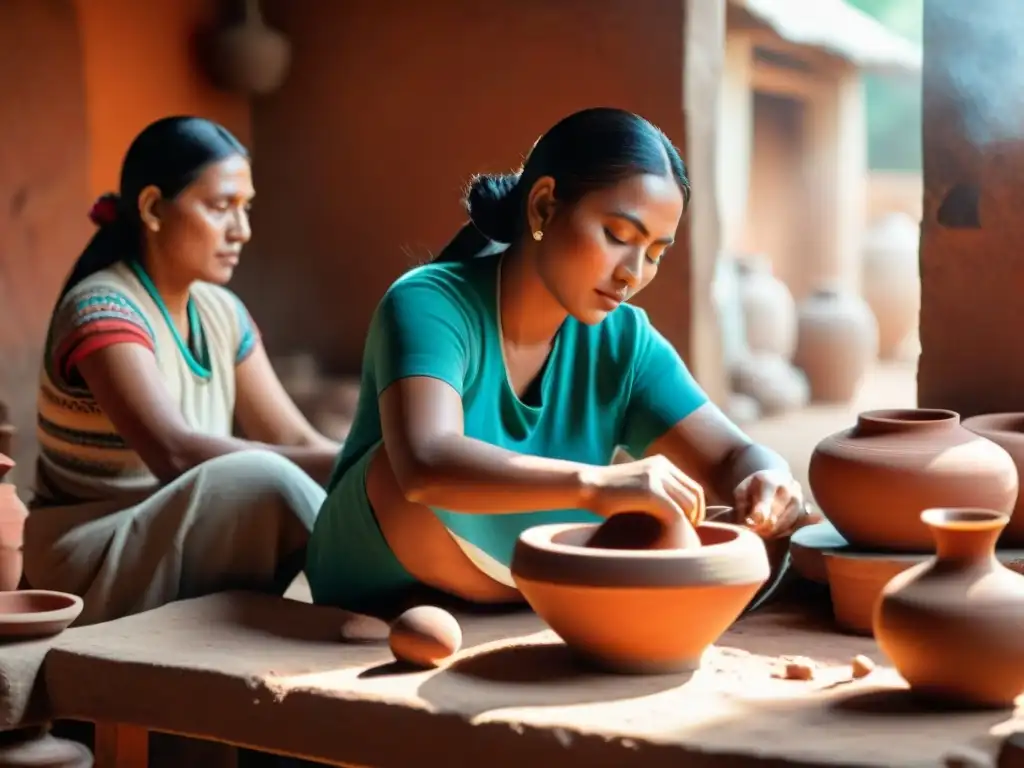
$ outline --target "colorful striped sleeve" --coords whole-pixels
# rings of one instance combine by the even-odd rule
[[[155,350],[155,337],[142,311],[123,293],[114,288],[96,287],[68,296],[61,305],[53,320],[48,348],[49,364],[66,381],[71,381],[78,364],[89,355],[108,346],[121,343],[137,343],[151,350]]]

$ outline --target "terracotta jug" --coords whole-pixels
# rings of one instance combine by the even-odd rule
[[[0,454],[0,591],[8,591],[17,589],[21,581],[23,566],[23,535],[27,511],[25,506],[17,495],[15,485],[3,481],[4,476],[15,466],[15,462],[5,455]]]
[[[1012,707],[1015,698],[1024,692],[1024,644],[1021,640],[1021,628],[1024,624],[1024,577],[1003,566],[995,557],[995,544],[1009,517],[1002,513],[983,509],[947,508],[926,510],[921,517],[934,534],[936,556],[894,577],[885,587],[875,608],[873,622],[876,641],[916,694],[954,704],[991,707]]]
[[[1019,478],[1024,472],[1024,413],[995,413],[975,416],[963,420],[963,426],[971,431],[996,443],[1007,451],[1016,465]],[[1024,493],[1019,493],[1009,522],[1000,538],[999,545],[1003,547],[1024,548]]]
[[[1018,494],[1018,471],[1006,450],[962,426],[957,412],[939,409],[896,409],[861,412],[855,426],[822,439],[813,451],[809,468],[809,483],[817,505],[848,543],[858,548],[897,552],[931,552],[933,547],[931,533],[919,517],[925,509],[942,505],[987,508],[1010,514]]]
[[[773,275],[771,263],[766,257],[759,255],[748,255],[739,259],[739,285],[744,319],[746,343],[750,351],[777,355],[788,361],[795,351],[797,336],[797,322],[796,305],[792,295],[785,283]]]
[[[515,583],[532,608],[578,655],[600,667],[624,673],[662,673],[695,669],[705,650],[725,632],[771,575],[765,546],[757,534],[734,525],[707,522],[696,529],[702,545],[696,548],[648,550],[600,549],[586,546],[598,524],[557,524],[534,527],[522,533],[515,547],[511,567]]]
[[[812,402],[831,403],[846,403],[853,399],[869,366],[877,355],[878,325],[868,305],[858,295],[827,285],[816,290],[800,304],[798,319],[798,340],[793,362],[807,374]]]
[[[877,319],[879,331],[879,356],[884,359],[896,358],[904,343],[917,326],[920,306],[920,291],[919,255],[920,226],[906,213],[893,212],[873,223],[865,234],[863,249],[863,296]]]
[[[229,90],[251,95],[260,95],[270,93],[280,87],[289,67],[291,56],[291,44],[284,35],[264,23],[258,0],[244,0],[244,21],[220,31],[215,35],[210,52],[210,64],[214,78],[218,84]]]

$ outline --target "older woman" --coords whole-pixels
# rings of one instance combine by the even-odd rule
[[[30,586],[72,592],[85,598],[79,625],[112,619],[182,598],[233,587],[282,591],[302,567],[307,540],[324,496],[323,487],[339,447],[315,431],[287,396],[270,365],[253,320],[238,298],[226,288],[250,235],[248,211],[254,192],[247,150],[223,127],[196,117],[170,117],[151,124],[133,141],[123,162],[119,195],[105,195],[92,209],[98,230],[78,259],[56,303],[47,338],[38,399],[39,458],[35,496],[25,531],[25,576]],[[232,435],[236,422],[245,439]]]

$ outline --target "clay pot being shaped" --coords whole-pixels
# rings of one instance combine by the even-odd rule
[[[1011,514],[1018,494],[1018,474],[1012,458],[1003,448],[961,426],[958,413],[940,409],[901,409],[863,412],[854,427],[834,434],[819,442],[811,456],[808,478],[815,501],[840,534],[855,548],[897,552],[931,552],[933,537],[919,515],[926,509],[943,505],[992,509]]]
[[[920,228],[909,215],[894,211],[871,225],[865,234],[863,249],[863,296],[877,319],[879,331],[879,356],[885,360],[897,357],[904,343],[917,326],[920,306],[920,288],[919,255]]]
[[[797,317],[795,301],[787,286],[772,274],[771,262],[765,257],[750,255],[739,259],[739,284],[745,328],[745,337],[749,351],[775,354],[788,361],[795,351],[797,338]]]
[[[522,533],[514,551],[511,568],[515,583],[532,608],[580,657],[606,670],[636,674],[692,670],[699,666],[703,652],[729,628],[769,577],[770,571],[764,544],[755,533],[733,525],[708,522],[696,528],[702,546],[688,549],[639,550],[601,549],[585,546],[598,526],[594,524],[557,524],[534,527]]]
[[[212,41],[209,61],[213,77],[219,85],[229,90],[250,95],[262,95],[276,90],[282,83],[289,67],[292,47],[283,34],[265,25],[262,18],[258,0],[244,0],[245,16],[243,23],[233,25],[216,33]]]
[[[999,445],[1008,452],[1017,468],[1019,478],[1024,472],[1024,413],[994,413],[970,417],[963,420],[963,427]],[[1024,495],[1018,491],[1017,499],[1009,522],[1000,539],[999,546],[1024,548]]]
[[[1009,517],[1003,513],[981,509],[945,508],[925,510],[921,518],[934,534],[936,556],[896,576],[885,587],[873,613],[874,635],[880,647],[917,695],[958,705],[1009,708],[1024,690],[1024,648],[1019,631],[1024,624],[1024,578],[999,563],[995,556],[995,544]]]
[[[798,340],[793,362],[806,373],[810,386],[811,401],[822,403],[847,403],[853,399],[870,365],[877,355],[878,337],[877,323],[868,305],[857,295],[832,287],[824,287],[818,289],[800,304],[798,316]]]
[[[3,481],[4,476],[15,466],[15,462],[5,455],[0,454],[0,591],[16,590],[20,584],[23,568],[23,536],[27,512],[25,505],[18,496],[14,485]]]

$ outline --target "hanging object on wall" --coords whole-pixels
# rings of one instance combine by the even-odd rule
[[[264,95],[277,90],[283,82],[289,68],[291,57],[291,43],[283,34],[265,24],[258,0],[242,0],[243,15],[242,19],[215,32],[210,42],[208,62],[212,77],[216,84],[223,89],[248,95]]]

